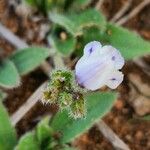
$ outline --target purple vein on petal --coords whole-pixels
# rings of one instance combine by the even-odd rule
[[[101,62],[97,64],[95,66],[93,65],[94,66],[91,70],[90,66],[84,73],[79,73],[81,74],[76,76],[78,77],[76,77],[81,85],[85,85],[84,84],[87,80],[91,80],[91,79],[95,78],[95,74],[99,71],[97,70],[100,70],[100,67],[102,71],[105,66],[104,63]],[[82,79],[80,78],[84,78],[84,80]],[[82,76],[84,77],[81,77]]]

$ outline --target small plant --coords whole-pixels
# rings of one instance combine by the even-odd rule
[[[19,86],[21,82],[21,75],[25,75],[39,66],[46,58],[50,57],[51,52],[53,52],[52,58],[55,66],[63,65],[53,58],[58,58],[61,60],[72,56],[76,58],[80,58],[75,65],[75,70],[66,69],[66,66],[59,68],[55,68],[50,74],[50,79],[48,85],[43,91],[42,103],[46,104],[48,103],[58,105],[59,110],[52,118],[48,117],[42,120],[32,131],[25,134],[17,141],[15,130],[11,125],[7,112],[1,102],[4,96],[2,89],[0,92],[0,149],[5,150],[10,150],[14,149],[19,150],[24,150],[28,149],[33,150],[58,150],[73,149],[67,144],[73,141],[78,136],[89,129],[96,122],[102,118],[112,108],[117,96],[117,91],[111,91],[103,92],[98,90],[105,85],[111,89],[115,89],[122,83],[124,75],[121,70],[125,62],[124,58],[127,60],[142,56],[150,52],[150,43],[144,40],[136,34],[124,28],[106,21],[105,17],[97,10],[85,7],[92,1],[90,0],[77,0],[71,2],[67,0],[60,1],[50,0],[24,0],[29,4],[40,10],[51,22],[51,29],[47,38],[51,46],[49,49],[45,48],[33,47],[26,48],[15,53],[0,63],[0,86],[4,88],[13,88]]]
[[[83,90],[75,83],[73,74],[71,71],[65,70],[55,70],[51,75],[51,80],[47,88],[43,93],[43,97],[42,102],[44,103],[57,104],[60,108],[60,110],[67,109],[72,117],[77,118],[83,117],[85,114],[85,102],[83,94]]]
[[[61,111],[65,108],[69,109],[69,114],[74,118],[80,118],[84,116],[85,116],[86,108],[85,103],[86,105],[85,97],[84,99],[85,90],[81,89],[80,85],[81,86],[87,89],[92,91],[96,90],[105,85],[106,85],[111,88],[114,89],[123,81],[123,74],[119,71],[117,70],[122,68],[124,64],[124,60],[119,51],[114,48],[110,46],[104,46],[103,48],[100,42],[95,41],[87,44],[84,49],[84,53],[82,57],[77,63],[75,69],[75,78],[72,72],[65,70],[57,70],[51,73],[51,79],[48,85],[46,90],[43,93],[43,100],[41,100],[45,103],[54,103],[58,105]]]

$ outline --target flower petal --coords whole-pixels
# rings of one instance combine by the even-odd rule
[[[113,61],[111,62],[114,62],[116,70],[117,69],[121,69],[123,66],[125,62],[123,57],[122,57],[120,52],[118,50],[113,47],[109,45],[105,46],[104,45],[101,49],[101,54],[106,55]]]
[[[82,68],[78,67],[78,65],[76,65],[76,74],[75,72],[76,76],[77,82],[84,87],[90,90],[95,90],[100,88],[104,85],[106,80],[107,80],[110,73],[114,66],[113,65],[110,61],[106,60],[105,57],[104,58],[97,60],[99,61],[95,60],[91,63],[91,61],[90,60],[89,64],[82,66]],[[80,64],[79,65],[80,67]]]
[[[93,41],[85,45],[84,50],[84,56],[90,56],[92,53],[92,55],[95,54],[100,51],[100,50],[102,46],[100,42],[96,41]]]
[[[123,72],[117,71],[114,70],[114,72],[113,70],[105,84],[112,89],[114,89],[118,87],[121,83],[123,80],[124,75],[121,73]]]
[[[121,69],[124,64],[124,60],[119,51],[111,46],[106,46],[102,47],[101,43],[96,41],[94,41],[87,44],[84,49],[84,53],[83,55],[77,63],[75,67],[75,71],[76,79],[78,83],[79,84],[87,89],[92,90],[96,90],[100,88],[105,85],[106,85],[113,89],[117,87],[122,81],[123,79],[123,74],[117,70],[120,69]]]

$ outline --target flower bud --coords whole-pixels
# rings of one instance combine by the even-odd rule
[[[81,89],[74,81],[74,77],[72,73],[70,71],[62,70],[56,70],[58,71],[54,71],[51,75],[51,80],[47,86],[47,87],[43,93],[43,97],[42,102],[45,103],[50,103],[50,104],[54,103],[58,105],[60,109],[60,110],[67,109],[67,111],[69,111],[71,117],[72,117],[75,119],[80,118],[85,116],[86,109],[85,106],[85,101],[83,95],[83,94],[85,90]]]
[[[80,58],[75,67],[75,74],[77,83],[81,86],[84,87],[89,90],[96,90],[106,85],[112,89],[115,89],[123,80],[123,74],[118,70],[121,69],[123,67],[124,63],[124,58],[123,58],[118,50],[111,46],[104,46],[102,47],[101,43],[97,41],[94,41],[87,44],[84,49],[84,53],[82,57]]]
[[[70,88],[73,76],[72,78],[72,72],[71,72],[67,70],[57,70],[55,71],[51,74],[51,77],[50,86],[52,86],[62,90],[68,90]]]
[[[60,107],[60,109],[66,108],[66,107],[70,106],[73,100],[73,97],[71,93],[63,92],[59,94],[58,103]]]
[[[85,109],[86,111],[85,106],[85,101],[83,96],[84,95],[78,92],[73,94],[75,95],[74,96],[72,104],[70,106],[70,113],[71,117],[75,118],[73,119],[81,118],[85,116],[85,111],[86,113]]]
[[[66,96],[67,97],[71,96],[69,94],[72,89],[72,73],[70,71],[62,70],[57,70],[53,72],[52,72],[51,76],[51,80],[47,86],[47,88],[44,92],[43,90],[43,96],[42,101],[46,103],[57,103],[58,105],[58,100],[59,96],[63,97],[64,100]],[[68,103],[64,101],[62,101],[65,103]],[[66,94],[66,95],[64,94],[65,92]],[[68,96],[67,94],[68,92]]]
[[[59,90],[56,88],[51,88],[53,89],[48,89],[44,91],[43,90],[43,95],[42,102],[45,103],[57,103],[58,96],[59,94]]]

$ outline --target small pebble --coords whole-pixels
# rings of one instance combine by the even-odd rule
[[[141,132],[140,130],[136,132],[135,137],[137,140],[141,140],[143,137],[143,135],[142,130]]]
[[[125,139],[126,138],[129,142],[132,142],[132,137],[130,135],[126,135]]]
[[[115,108],[119,110],[121,110],[122,109],[124,105],[122,100],[117,100],[115,104]]]

